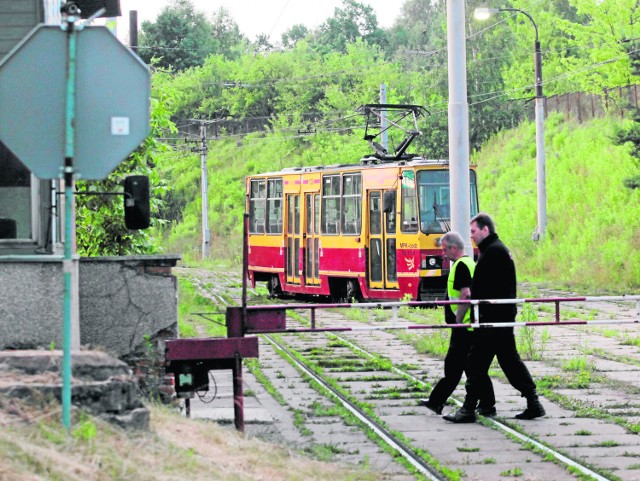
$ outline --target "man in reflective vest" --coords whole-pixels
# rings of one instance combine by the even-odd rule
[[[444,377],[440,379],[433,389],[428,399],[421,399],[419,404],[428,408],[437,414],[441,414],[446,401],[456,388],[466,368],[472,340],[472,328],[451,328],[450,343],[444,362]],[[448,276],[447,289],[447,300],[465,300],[470,299],[472,279],[476,265],[473,260],[465,255],[463,238],[456,232],[450,231],[441,238],[441,245],[443,252],[443,256],[453,263]],[[470,323],[471,317],[470,304],[451,304],[445,306],[445,323],[450,324],[457,324]],[[483,393],[478,410],[479,414],[486,416],[492,416],[496,414],[495,406],[495,397],[490,379]]]

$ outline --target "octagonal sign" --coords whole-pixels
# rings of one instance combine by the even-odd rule
[[[149,134],[150,84],[149,71],[143,62],[116,39],[106,27],[86,27],[77,32],[77,59],[75,105],[75,153],[73,161],[74,171],[79,177],[86,179],[103,179],[136,149]],[[65,154],[65,134],[67,33],[58,27],[39,25],[0,62],[0,141],[38,177],[48,179],[61,177]]]

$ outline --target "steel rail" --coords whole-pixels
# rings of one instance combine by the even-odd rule
[[[503,423],[493,418],[485,417],[484,419],[491,424],[497,429],[517,438],[524,443],[530,444],[547,454],[552,456],[565,465],[570,466],[591,477],[598,481],[610,481],[609,479],[602,476],[559,452],[515,430]],[[353,349],[372,359],[376,357],[350,340],[338,335],[333,336],[347,344]],[[429,384],[415,376],[393,365],[392,369],[395,373],[423,385]],[[462,406],[462,402],[455,398],[451,397],[458,407]]]
[[[422,474],[429,479],[433,481],[443,481],[449,479],[437,471],[410,448],[400,441],[389,431],[369,416],[344,395],[339,392],[305,364],[298,359],[284,346],[269,335],[264,335],[264,338],[268,340],[274,347],[286,353],[293,363],[306,374],[337,398],[344,408],[345,408],[368,427],[388,445],[398,452],[402,456],[415,468]]]

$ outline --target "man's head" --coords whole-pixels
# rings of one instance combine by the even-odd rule
[[[445,257],[451,261],[454,261],[461,257],[464,253],[464,242],[462,238],[458,233],[454,231],[450,231],[445,234],[441,239],[441,245],[443,252],[444,257]]]
[[[488,214],[484,213],[479,213],[471,219],[470,224],[470,234],[472,238],[476,245],[478,245],[487,237],[491,234],[495,234],[495,225],[492,219]]]

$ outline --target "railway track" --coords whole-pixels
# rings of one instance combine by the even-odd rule
[[[388,446],[405,459],[408,464],[422,475],[431,480],[440,480],[448,479],[440,474],[428,460],[416,452],[415,448],[413,448],[375,419],[373,415],[362,408],[349,396],[336,387],[324,376],[316,372],[311,365],[298,358],[283,342],[276,340],[272,335],[263,336],[278,350],[287,355],[289,362],[302,372],[306,376],[316,382],[328,396],[337,404],[341,406],[351,415],[355,416],[360,422],[362,426],[369,430],[375,435],[378,442]]]
[[[284,438],[291,444],[313,451],[313,445],[331,448],[336,459],[351,463],[366,463],[381,474],[381,479],[510,479],[555,480],[568,479],[627,480],[640,479],[640,393],[637,385],[640,355],[633,340],[638,337],[637,325],[598,327],[549,327],[546,340],[542,332],[529,334],[539,346],[532,351],[541,359],[527,362],[543,394],[548,416],[534,421],[517,421],[512,416],[524,407],[524,402],[497,369],[493,376],[497,400],[498,417],[469,425],[451,425],[415,403],[442,374],[442,359],[422,352],[416,348],[427,337],[442,338],[442,331],[409,333],[401,328],[425,318],[426,323],[438,322],[441,313],[434,310],[401,309],[395,313],[375,310],[364,315],[355,314],[357,308],[344,311],[318,311],[315,322],[322,327],[360,326],[362,330],[339,333],[310,333],[263,335],[259,372],[264,381],[284,399],[285,405],[271,406],[275,416],[283,425],[292,412],[304,420],[297,424],[299,435],[289,432]],[[633,308],[608,306],[586,308],[587,317],[606,310],[611,315],[635,315]],[[287,328],[309,326],[309,318],[295,312],[287,318]],[[218,295],[222,285],[201,279],[204,293],[213,284]],[[211,299],[236,298],[233,288],[226,296],[212,295]],[[551,314],[543,309],[535,313],[539,320]],[[461,385],[455,393],[460,400],[465,392]],[[393,326],[393,330],[378,329],[385,323]],[[367,326],[375,326],[376,330],[366,331]]]

